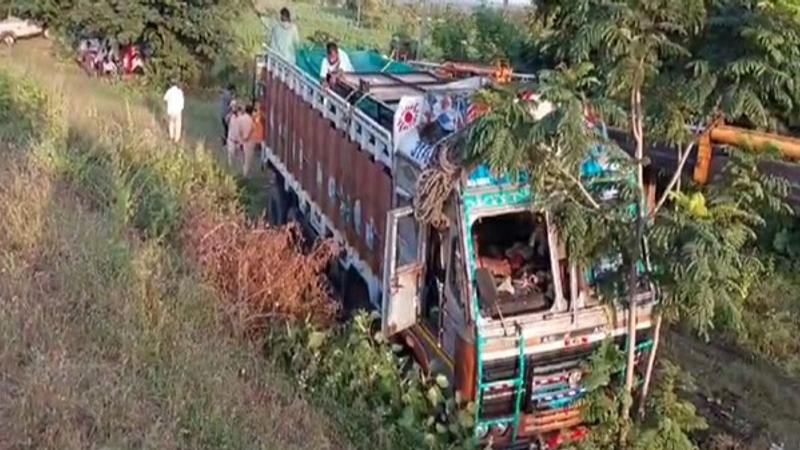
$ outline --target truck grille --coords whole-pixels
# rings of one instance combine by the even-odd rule
[[[526,366],[523,409],[526,413],[538,416],[555,416],[559,413],[574,408],[576,403],[587,393],[581,382],[584,375],[582,366],[597,349],[601,343],[597,343],[568,349],[526,357]],[[515,389],[512,384],[505,385],[501,384],[488,390],[482,397],[481,416],[485,418],[494,418],[508,416],[514,412]],[[483,382],[488,383],[517,378],[519,369],[517,357],[484,362],[483,370]],[[641,344],[650,340],[648,333],[640,333],[636,340]],[[624,347],[626,337],[622,336],[614,341],[620,348]],[[647,360],[640,355],[646,354],[646,350],[640,353],[637,366],[643,368],[642,362]]]

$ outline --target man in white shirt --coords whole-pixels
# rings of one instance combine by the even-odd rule
[[[333,42],[329,42],[327,45],[327,53],[322,62],[320,76],[322,83],[331,86],[335,84],[336,79],[341,73],[354,72],[354,69],[347,54],[343,51],[339,51],[337,44]]]
[[[172,86],[167,90],[164,96],[164,100],[166,103],[169,137],[174,142],[179,142],[181,137],[182,119],[182,112],[184,108],[184,95],[177,82],[173,82]]]
[[[292,21],[290,11],[286,8],[280,9],[280,21],[272,28],[270,46],[274,50],[291,64],[295,64],[296,60],[296,51],[300,41],[298,30],[296,25]]]

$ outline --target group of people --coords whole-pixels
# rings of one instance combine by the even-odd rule
[[[120,47],[116,41],[106,38],[102,42],[98,39],[81,39],[78,50],[80,63],[87,74],[92,75],[98,74],[112,77],[124,74],[140,74],[144,72],[144,65],[141,53],[137,45],[131,44]]]
[[[292,21],[290,11],[284,7],[280,11],[280,21],[272,30],[270,42],[270,47],[289,63],[296,64],[296,52],[300,43],[299,33],[297,27]],[[319,75],[321,83],[327,86],[332,86],[336,84],[336,79],[341,73],[354,72],[353,66],[346,52],[340,50],[335,42],[329,42],[326,46],[326,56],[322,62]]]
[[[220,107],[220,118],[223,130],[222,139],[226,151],[229,165],[233,167],[241,154],[243,158],[242,174],[248,177],[256,153],[260,151],[265,135],[265,123],[259,102],[247,104],[234,99],[234,86],[228,85],[222,92]],[[288,9],[284,8],[280,12],[280,21],[272,30],[270,47],[293,65],[296,61],[296,52],[300,42],[298,29],[291,19],[291,15]],[[320,71],[320,80],[323,85],[329,86],[336,83],[336,78],[343,73],[355,71],[346,53],[339,50],[336,43],[331,42],[326,45],[326,56],[322,63]],[[180,142],[182,131],[182,113],[184,106],[184,95],[178,83],[174,81],[163,97],[166,104],[169,138],[174,142]]]
[[[242,172],[244,176],[249,176],[255,155],[259,151],[265,136],[265,127],[264,120],[259,103],[245,104],[236,100],[234,96],[234,86],[230,85],[222,93],[220,108],[221,118],[223,129],[223,142],[227,151],[228,164],[233,168],[241,153],[243,160]]]

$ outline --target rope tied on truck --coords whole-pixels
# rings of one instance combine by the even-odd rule
[[[445,230],[450,226],[450,222],[444,211],[444,206],[455,183],[461,175],[461,164],[455,150],[456,146],[451,142],[439,146],[435,160],[436,162],[422,172],[416,183],[415,195],[412,201],[415,217],[420,223],[429,224],[439,230]]]

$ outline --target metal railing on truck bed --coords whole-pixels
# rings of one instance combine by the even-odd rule
[[[392,155],[393,147],[391,131],[383,127],[365,113],[331,90],[323,88],[319,82],[294,65],[286,61],[272,51],[268,50],[265,54],[256,57],[257,74],[261,74],[263,70],[267,70],[286,84],[294,92],[332,123],[336,129],[342,131],[354,142],[391,171],[392,167]],[[276,124],[269,124],[272,129]]]

